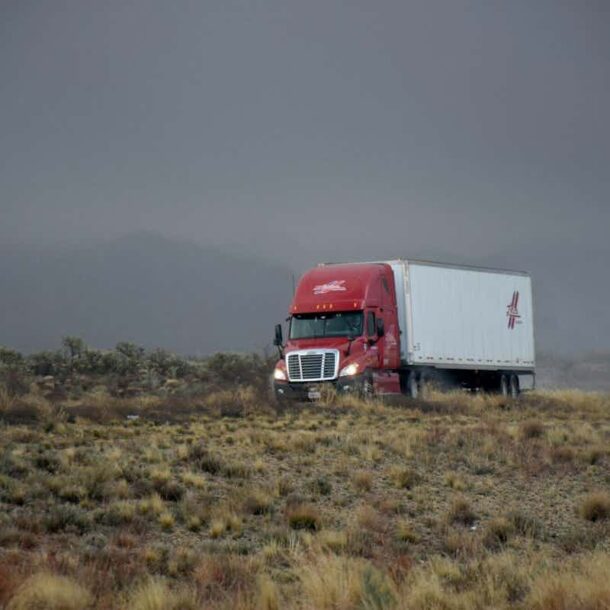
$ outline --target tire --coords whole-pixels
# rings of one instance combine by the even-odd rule
[[[520,388],[519,379],[517,375],[514,374],[510,375],[509,386],[508,390],[509,394],[512,399],[518,399],[520,392]]]
[[[407,391],[410,398],[415,399],[419,398],[420,392],[420,382],[418,373],[414,371],[411,371],[408,376],[407,385]]]
[[[510,383],[509,376],[505,374],[502,374],[500,378],[499,389],[499,394],[504,397],[507,398],[509,395],[509,385]]]
[[[361,398],[366,401],[371,400],[375,397],[374,383],[371,375],[366,375],[363,380],[361,388],[360,393]]]

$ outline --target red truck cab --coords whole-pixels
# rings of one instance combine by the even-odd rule
[[[320,265],[304,274],[298,283],[289,311],[288,335],[284,344],[280,325],[276,329],[276,343],[282,356],[276,365],[273,376],[274,391],[278,399],[318,399],[322,384],[333,384],[339,393],[356,392],[362,395],[400,393],[398,370],[400,366],[400,335],[396,306],[395,285],[391,266],[383,263],[344,264]]]

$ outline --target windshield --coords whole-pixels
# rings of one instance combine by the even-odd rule
[[[313,314],[296,314],[292,316],[290,327],[290,339],[303,339],[307,338],[359,336],[362,334],[363,320],[363,316],[362,312],[337,312],[335,313]]]

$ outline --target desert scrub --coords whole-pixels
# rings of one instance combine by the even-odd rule
[[[607,553],[600,552],[580,558],[573,562],[555,571],[546,570],[531,583],[526,601],[527,607],[533,610],[577,609],[604,610],[610,606],[610,581],[607,576],[610,572],[610,559]]]
[[[449,472],[445,475],[444,480],[445,484],[450,488],[456,491],[462,492],[468,489],[468,485],[464,478],[460,474],[453,472]]]
[[[363,492],[370,491],[372,487],[373,479],[373,473],[370,471],[361,471],[363,470],[355,472],[352,478],[354,486],[358,491]]]
[[[357,559],[328,555],[315,558],[303,566],[300,572],[300,578],[306,601],[304,607],[311,610],[334,610],[338,608],[372,608],[379,609],[392,608],[396,601],[396,593],[393,584],[387,577],[365,561]]]
[[[520,428],[520,437],[525,440],[540,438],[544,436],[545,430],[544,424],[538,420],[531,419],[523,423]]]
[[[206,478],[202,475],[198,473],[190,471],[188,471],[181,474],[182,481],[186,486],[193,487],[199,489],[205,488],[206,484]]]
[[[451,524],[459,524],[469,526],[473,524],[476,521],[477,517],[468,500],[462,496],[454,499],[447,514],[447,521]]]
[[[186,588],[182,588],[175,591],[171,590],[166,581],[158,577],[152,578],[142,583],[130,593],[123,607],[126,610],[197,610],[200,606],[195,592]]]
[[[158,522],[162,529],[166,530],[170,530],[174,527],[175,523],[175,518],[171,512],[167,511],[161,513],[158,518]]]
[[[262,515],[270,512],[273,504],[273,498],[269,493],[262,490],[252,490],[247,496],[244,501],[244,509],[245,511],[254,515]]]
[[[286,508],[285,515],[289,526],[293,529],[319,530],[321,527],[321,519],[319,511],[311,504],[289,504]]]
[[[419,541],[419,537],[414,529],[413,524],[403,519],[399,519],[396,524],[395,531],[395,536],[398,541],[404,543],[416,543]]]
[[[595,567],[610,543],[607,522],[596,508],[583,511],[587,492],[605,495],[609,483],[607,442],[610,437],[610,402],[597,399],[595,408],[570,406],[539,394],[523,396],[519,404],[504,406],[465,394],[436,404],[407,401],[400,406],[369,404],[299,406],[275,416],[242,413],[236,418],[221,418],[204,408],[196,395],[178,400],[149,407],[138,406],[139,420],[92,423],[79,414],[75,422],[46,431],[43,423],[0,425],[0,605],[5,608],[26,577],[43,569],[71,580],[95,595],[86,610],[127,610],[146,598],[141,588],[152,581],[163,585],[149,588],[151,604],[160,599],[169,609],[256,610],[278,606],[284,610],[342,609],[379,610],[465,608],[599,608],[606,580]],[[542,438],[522,439],[521,426],[533,419],[545,427]],[[225,467],[234,463],[249,466],[249,477],[226,476]],[[174,481],[184,490],[180,499],[173,499],[163,489]],[[572,461],[553,459],[554,448],[574,452]],[[132,399],[114,398],[114,409],[133,407]],[[417,484],[410,487],[400,471],[417,474]],[[307,585],[301,576],[313,568],[317,567]],[[451,504],[463,497],[467,508]],[[170,515],[168,530],[161,522]]]
[[[483,540],[483,544],[488,548],[493,550],[501,547],[506,544],[514,533],[514,525],[507,517],[497,517],[488,522],[485,527]]]
[[[395,486],[402,489],[411,489],[420,482],[420,477],[414,469],[406,467],[394,466],[389,470],[389,477]]]
[[[239,516],[232,512],[226,512],[221,515],[216,517],[211,520],[208,532],[211,538],[217,538],[229,533],[231,533],[237,537],[242,532],[242,520]]]
[[[90,606],[93,598],[86,588],[72,579],[47,573],[40,573],[32,576],[23,582],[7,605],[7,610],[84,610]]]
[[[579,514],[585,519],[592,522],[600,521],[610,519],[610,495],[605,492],[595,492],[597,493],[592,493],[583,498],[579,506]]]

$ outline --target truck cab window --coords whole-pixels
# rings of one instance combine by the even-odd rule
[[[363,314],[360,310],[355,312],[349,312],[298,314],[292,315],[290,326],[290,339],[322,338],[327,337],[356,337],[362,335],[363,327]]]
[[[372,312],[368,312],[367,317],[367,337],[371,337],[375,336],[376,332],[375,314]]]

